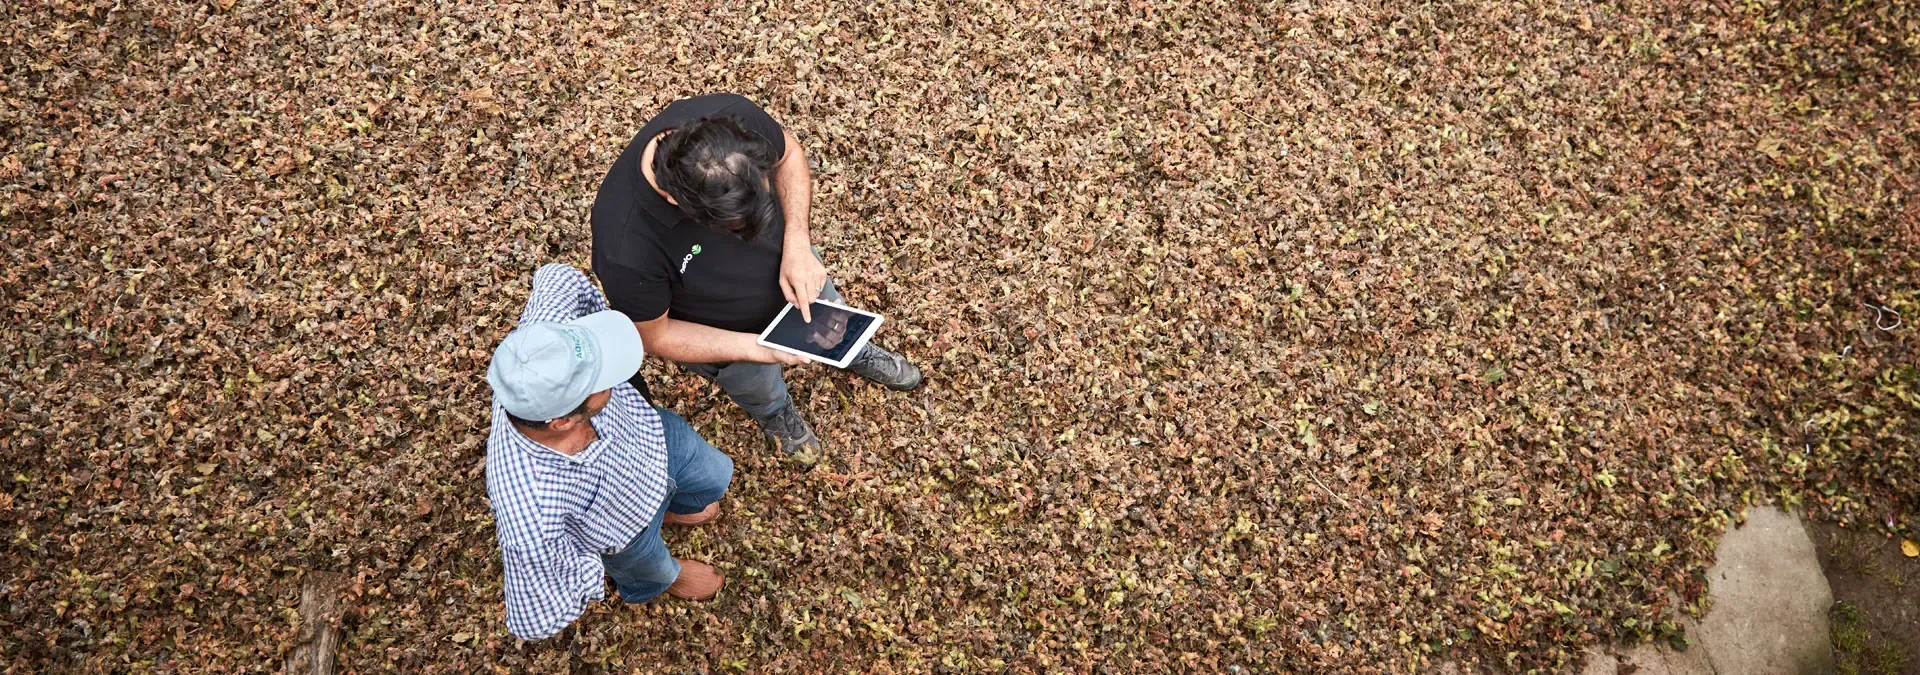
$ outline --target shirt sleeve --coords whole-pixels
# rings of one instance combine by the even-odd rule
[[[763,109],[744,96],[730,95],[735,101],[720,108],[719,113],[739,121],[744,128],[762,136],[772,144],[776,161],[785,156],[786,147],[783,127]]]
[[[641,268],[613,262],[596,260],[595,272],[605,286],[609,307],[624,313],[633,321],[642,322],[659,318],[668,312],[672,298],[672,290],[664,263],[649,260],[642,263],[654,263]]]
[[[587,606],[605,595],[604,568],[599,557],[580,551],[562,537],[539,542],[530,548],[502,546],[505,599],[505,621],[510,633],[522,639],[537,640],[551,637],[578,618]]]
[[[564,322],[608,309],[608,303],[583,272],[568,265],[550,264],[540,268],[535,274],[531,296],[519,320],[522,325],[533,322]]]

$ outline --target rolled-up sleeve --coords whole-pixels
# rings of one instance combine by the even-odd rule
[[[536,640],[551,637],[579,617],[587,605],[605,596],[604,569],[599,556],[580,551],[563,537],[543,541],[531,547],[502,546],[505,600],[505,621],[510,632],[521,639]]]
[[[520,318],[522,324],[545,321],[563,322],[608,309],[607,300],[582,271],[568,265],[555,263],[542,266],[534,276],[532,292]]]

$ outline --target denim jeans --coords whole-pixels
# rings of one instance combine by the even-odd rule
[[[623,600],[630,603],[646,602],[664,592],[679,576],[680,565],[669,552],[660,534],[665,513],[692,514],[699,512],[722,497],[730,483],[733,471],[733,461],[705,440],[682,417],[656,405],[663,426],[668,457],[669,495],[646,528],[634,537],[625,549],[615,554],[602,556],[606,573],[613,578]]]
[[[725,363],[680,363],[683,368],[715,383],[755,421],[768,419],[778,410],[791,405],[791,398],[784,379],[783,368],[780,364],[749,362],[729,362]],[[844,299],[829,278],[818,296],[823,300],[841,303]]]

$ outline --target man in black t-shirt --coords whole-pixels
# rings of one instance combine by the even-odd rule
[[[713,94],[673,102],[637,133],[602,181],[592,212],[593,267],[613,307],[635,321],[649,351],[714,381],[760,425],[772,444],[806,462],[820,449],[820,442],[795,408],[784,383],[782,366],[805,363],[802,357],[760,346],[756,337],[789,302],[811,323],[810,303],[816,299],[841,300],[810,243],[809,217],[812,188],[806,155],[797,140],[750,100],[735,94]],[[847,369],[896,390],[912,390],[923,381],[920,371],[900,355],[870,344]]]

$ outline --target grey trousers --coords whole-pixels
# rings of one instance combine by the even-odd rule
[[[756,421],[768,419],[777,411],[793,404],[783,375],[783,367],[779,364],[748,362],[728,362],[724,363],[679,363],[681,367],[715,383],[737,404]],[[836,302],[845,300],[829,278],[820,293],[820,299]]]

